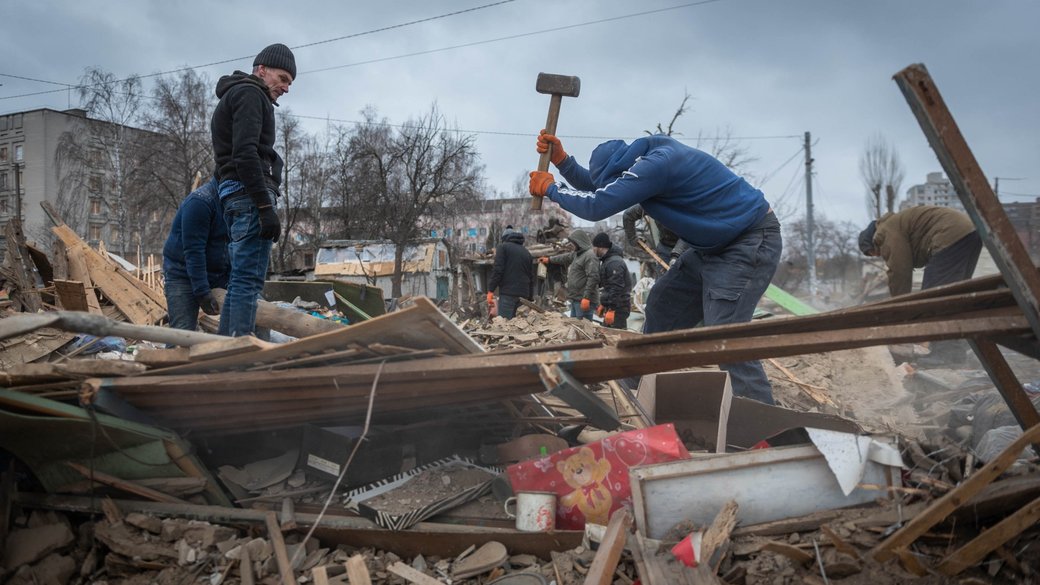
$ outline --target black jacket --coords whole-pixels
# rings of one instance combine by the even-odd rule
[[[220,100],[214,111],[211,122],[211,131],[218,177],[221,181],[236,180],[242,183],[246,193],[256,198],[267,194],[269,186],[278,188],[284,162],[274,149],[275,137],[275,125],[274,108],[266,85],[258,77],[239,71],[231,75],[221,77],[217,84],[216,95]]]
[[[629,314],[631,309],[630,295],[632,287],[631,277],[622,255],[621,251],[617,245],[613,245],[600,260],[600,283],[602,290],[600,297],[600,303],[608,310],[613,310],[618,313]]]
[[[531,300],[534,277],[534,269],[531,255],[524,246],[524,235],[519,232],[512,232],[502,236],[502,243],[496,248],[493,272],[488,284],[489,293],[499,288],[499,294],[526,298]]]

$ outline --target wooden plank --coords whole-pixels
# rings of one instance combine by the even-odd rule
[[[718,564],[712,565],[711,560],[715,553],[722,548],[729,539],[737,522],[738,503],[734,500],[730,500],[723,507],[710,526],[706,529],[702,539],[701,551],[703,564],[714,567]]]
[[[610,585],[613,581],[615,572],[627,539],[628,534],[633,524],[633,518],[623,506],[612,515],[603,538],[590,566],[584,582],[585,585]]]
[[[444,585],[443,582],[427,575],[402,562],[398,561],[387,568],[388,571],[408,581],[417,585]]]
[[[1028,430],[985,466],[960,484],[954,489],[932,503],[926,510],[915,517],[900,529],[878,545],[872,552],[872,556],[881,563],[896,555],[896,551],[906,548],[929,529],[947,517],[963,503],[980,492],[1015,462],[1023,449],[1040,439],[1040,424]]]
[[[26,311],[35,313],[43,308],[43,304],[39,294],[36,289],[37,285],[33,265],[26,248],[20,218],[8,218],[5,228],[5,238],[7,249],[7,262],[11,272],[14,276],[19,300]]]
[[[255,585],[255,581],[252,564],[249,551],[247,547],[241,547],[239,568],[241,585]]]
[[[104,294],[131,322],[137,324],[152,325],[166,315],[165,300],[140,281],[92,249],[66,225],[52,227],[52,230],[70,250],[70,255],[77,253],[81,255],[91,280]]]
[[[273,345],[251,336],[240,336],[242,337],[227,338],[191,346],[189,350],[189,359],[193,362],[239,355],[245,353],[257,352]]]
[[[280,575],[282,585],[298,585],[289,558],[276,513],[272,511],[265,513],[265,521],[268,533],[268,536],[271,541]]]
[[[136,339],[187,346],[213,341],[225,341],[226,337],[211,334],[147,325],[137,325],[111,320],[101,315],[72,311],[50,311],[45,313],[31,314],[20,314],[0,319],[0,340],[47,327],[51,327],[75,333],[87,333],[100,337],[112,335]]]
[[[813,561],[814,557],[813,555],[795,546],[782,542],[770,540],[762,544],[761,550],[767,551],[783,555],[795,562],[801,564],[807,564]]]
[[[176,347],[178,348],[158,349],[143,348],[138,350],[134,357],[135,361],[150,367],[162,367],[187,363],[189,362],[189,348],[185,347]]]
[[[371,579],[363,556],[359,554],[355,554],[346,561],[345,565],[347,573],[348,581],[349,585],[371,585]]]
[[[300,310],[284,308],[270,302],[259,300],[257,304],[256,319],[256,324],[294,337],[301,338],[331,331],[343,330],[344,325],[328,319],[320,319]],[[219,303],[223,305],[226,290],[217,288],[211,291]]]
[[[94,289],[94,285],[87,267],[83,249],[78,246],[73,246],[66,249],[66,255],[68,259],[68,270],[70,279],[81,282],[88,293],[86,299],[88,307],[87,311],[91,313],[101,315],[103,314],[98,297]]]
[[[176,504],[189,504],[189,502],[143,486],[131,481],[118,478],[97,470],[93,470],[82,465],[72,462],[66,462],[67,465],[81,474],[87,479],[158,502]]]
[[[57,296],[63,309],[77,311],[89,311],[88,296],[89,292],[81,281],[55,279],[53,282]]]
[[[949,555],[940,563],[937,569],[940,573],[950,576],[955,575],[980,562],[990,553],[1017,536],[1025,530],[1033,527],[1040,519],[1040,497],[1027,505]]]

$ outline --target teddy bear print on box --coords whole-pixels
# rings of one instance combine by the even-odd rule
[[[586,522],[606,525],[612,512],[624,505],[631,507],[631,494],[628,469],[635,466],[688,458],[688,452],[678,437],[672,424],[665,424],[645,429],[627,431],[587,445],[566,449],[545,457],[512,465],[506,469],[514,491],[549,491],[557,494],[558,500],[556,528],[561,529],[582,529]]]

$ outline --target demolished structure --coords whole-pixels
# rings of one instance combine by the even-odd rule
[[[0,573],[11,583],[127,582],[430,583],[826,583],[832,580],[940,582],[955,574],[1025,583],[1036,579],[1040,480],[1032,448],[1040,444],[1040,415],[1000,346],[1040,359],[1040,274],[1025,253],[923,66],[911,66],[895,77],[1002,273],[852,308],[762,319],[748,323],[644,335],[606,329],[529,304],[512,320],[458,316],[457,323],[424,296],[382,316],[353,313],[350,326],[273,304],[261,306],[258,321],[297,338],[280,344],[156,327],[165,312],[161,294],[57,224],[61,248],[50,255],[27,245],[12,222],[3,276],[12,294],[0,326],[0,448],[10,455],[0,485]],[[911,383],[925,386],[914,421],[899,417],[915,398],[910,392],[856,403],[846,397],[868,391],[839,379],[808,379],[807,355],[839,351],[862,367],[876,356],[861,348],[967,338],[1001,401],[978,399],[979,410],[928,409],[942,387],[953,401],[981,387],[914,375]],[[727,374],[707,366],[765,358],[776,378],[783,409],[731,396]],[[528,492],[554,496],[550,522],[537,531],[519,530]],[[964,426],[979,437],[996,428],[1019,427],[988,448],[954,440]],[[892,363],[872,384],[888,388],[903,374]],[[511,495],[518,495],[515,513],[502,508]]]

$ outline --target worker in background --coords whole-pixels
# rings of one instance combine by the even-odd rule
[[[859,235],[859,246],[864,255],[883,258],[887,270],[889,290],[892,296],[910,293],[912,289],[913,268],[924,268],[922,290],[970,279],[974,272],[983,244],[971,220],[964,212],[951,208],[935,206],[917,206],[895,213],[888,213],[868,225]],[[966,348],[963,342],[958,341],[932,342],[930,358],[924,361],[925,366],[930,362],[948,364],[962,363],[966,356]]]
[[[544,256],[539,258],[539,262],[546,264],[568,265],[566,290],[571,307],[570,317],[592,320],[594,309],[599,303],[599,261],[592,249],[592,243],[590,235],[582,230],[574,230],[569,234],[569,239],[575,247],[574,251],[549,257]]]
[[[641,218],[647,225],[648,230],[652,233],[656,231],[656,243],[653,248],[655,252],[663,261],[673,265],[687,245],[671,230],[657,222],[647,214],[641,205],[635,205],[625,210],[622,220],[627,245],[635,252],[643,254],[644,250],[639,245],[640,238],[637,236],[636,225]],[[663,272],[663,268],[656,263],[652,263],[655,268],[654,276],[658,276]]]
[[[639,203],[650,216],[691,245],[651,289],[645,311],[644,333],[691,328],[702,322],[708,326],[749,321],[775,272],[782,250],[780,225],[763,194],[710,155],[663,135],[643,137],[628,144],[620,140],[605,141],[593,150],[588,170],[566,154],[558,138],[543,131],[537,139],[538,152],[551,150],[551,160],[569,185],[557,182],[550,172],[532,171],[528,188],[533,196],[545,196],[573,214],[590,221],[599,221]],[[734,394],[773,404],[772,389],[760,361],[720,364],[732,377]]]
[[[263,49],[254,59],[252,74],[237,71],[219,79],[216,90],[219,101],[213,112],[211,130],[219,182],[218,189],[230,237],[231,273],[220,321],[219,334],[231,336],[254,335],[258,297],[263,289],[272,245],[280,239],[281,227],[276,208],[283,165],[283,161],[274,148],[276,131],[274,109],[279,97],[288,92],[297,72],[293,53],[284,44],[273,44]]]
[[[488,284],[487,301],[489,309],[495,305],[494,292],[498,288],[498,315],[511,320],[515,315],[520,298],[531,299],[533,291],[534,273],[532,256],[524,246],[525,238],[523,234],[514,230],[511,225],[505,228],[500,244],[496,247],[493,272]]]
[[[600,303],[596,312],[602,317],[606,326],[618,329],[627,329],[627,319],[631,311],[631,302],[632,278],[624,261],[622,251],[619,246],[613,245],[609,237],[606,233],[601,232],[593,238],[593,251],[600,260],[600,272],[599,281],[601,286]]]
[[[173,220],[170,232],[163,248],[163,265],[164,287],[170,327],[193,331],[197,329],[199,309],[210,316],[219,314],[220,306],[211,289],[226,288],[230,270],[228,251],[228,233],[217,191],[217,180],[213,178],[187,196],[181,204]]]

